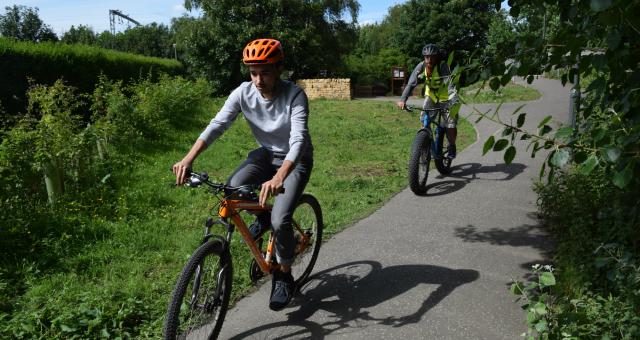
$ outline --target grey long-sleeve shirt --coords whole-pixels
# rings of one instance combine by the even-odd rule
[[[306,94],[301,88],[289,81],[280,80],[275,98],[268,100],[264,99],[252,82],[244,82],[231,93],[223,106],[199,137],[209,145],[221,135],[228,128],[242,111],[249,125],[258,144],[276,153],[286,154],[285,160],[296,162],[302,155],[312,153],[311,139],[308,130],[308,100]]]

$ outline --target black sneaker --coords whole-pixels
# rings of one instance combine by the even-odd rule
[[[275,270],[272,275],[272,290],[269,304],[269,308],[275,311],[279,311],[286,307],[290,302],[294,292],[294,288],[295,284],[291,272],[284,273],[278,270]]]
[[[255,221],[249,226],[249,231],[252,233],[254,241],[255,240],[270,228],[271,215],[269,211],[264,211],[266,212],[261,213],[257,216]]]

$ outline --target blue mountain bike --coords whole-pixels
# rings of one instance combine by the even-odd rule
[[[418,131],[412,145],[408,169],[409,184],[410,188],[415,194],[420,195],[426,194],[427,188],[427,180],[430,168],[432,158],[439,173],[443,175],[448,175],[451,171],[451,167],[452,159],[446,156],[449,151],[450,143],[447,135],[446,118],[449,111],[449,107],[440,107],[438,108],[421,110],[421,122],[423,127]],[[406,106],[407,111],[412,112],[416,107]]]

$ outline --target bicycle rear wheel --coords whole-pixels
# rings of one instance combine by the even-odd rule
[[[294,236],[298,243],[296,247],[296,259],[292,267],[292,274],[295,280],[296,287],[300,287],[308,278],[314,266],[318,256],[322,241],[323,225],[322,211],[319,203],[315,197],[309,194],[303,193],[293,213],[294,231]],[[301,232],[309,238],[305,248],[301,253],[298,253],[302,244],[300,243],[302,239]]]
[[[431,157],[431,136],[429,131],[425,130],[420,130],[416,135],[412,146],[411,151],[408,169],[409,175],[409,184],[410,188],[415,194],[420,195],[425,194],[427,190],[426,184],[428,176]]]
[[[437,148],[436,152],[438,156],[434,161],[437,169],[439,173],[443,175],[447,175],[451,173],[451,167],[452,159],[447,157],[449,151],[450,145],[449,138],[446,137],[447,131],[446,129],[442,129],[437,135]]]
[[[168,308],[163,331],[164,339],[216,339],[220,331],[228,308],[232,284],[232,264],[230,255],[224,246],[224,240],[214,239],[203,244],[195,251],[182,271],[172,295],[171,301]]]

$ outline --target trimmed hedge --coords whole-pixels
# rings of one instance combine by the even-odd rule
[[[51,85],[58,79],[62,78],[66,84],[77,88],[81,93],[91,93],[98,81],[98,77],[102,74],[113,80],[128,80],[150,75],[155,78],[159,73],[166,73],[172,75],[178,75],[183,73],[183,67],[181,63],[175,60],[143,56],[83,45],[70,45],[59,43],[41,43],[21,42],[5,38],[0,38],[0,101],[6,112],[2,120],[6,124],[10,117],[20,112],[24,112],[26,104],[26,93],[29,86],[29,77],[36,84]]]

